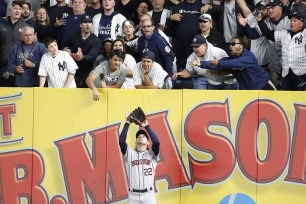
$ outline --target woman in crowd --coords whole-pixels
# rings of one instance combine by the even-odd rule
[[[206,38],[209,43],[213,44],[213,46],[218,47],[226,51],[229,51],[229,49],[226,43],[224,36],[215,29],[213,27],[213,21],[211,16],[212,15],[204,13],[206,14],[202,14],[199,18],[199,22],[200,34]]]
[[[121,88],[130,89],[136,88],[134,87],[133,78],[133,69],[136,64],[134,57],[129,54],[126,54],[125,48],[125,44],[123,40],[119,38],[113,41],[112,51],[113,50],[120,50],[125,54],[125,58],[122,64],[123,68],[127,69],[128,71],[126,77],[126,79]]]
[[[133,22],[134,21],[129,20],[125,20],[122,25],[122,29],[124,34],[123,39],[125,42],[125,49],[126,53],[131,55],[135,58],[137,57],[137,53],[135,51],[137,45],[137,41],[139,37],[140,36],[135,35],[135,26]]]
[[[43,40],[47,37],[51,37],[56,38],[55,28],[54,26],[50,24],[50,20],[46,8],[42,6],[39,6],[34,13],[34,15],[33,20],[35,21],[35,25],[34,27],[35,31],[37,34],[37,38],[39,42],[43,42]]]

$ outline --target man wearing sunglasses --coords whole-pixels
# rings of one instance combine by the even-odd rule
[[[193,63],[193,65],[208,69],[221,71],[222,70],[230,71],[238,81],[240,90],[277,90],[273,84],[270,80],[269,74],[259,65],[257,60],[254,54],[250,51],[246,49],[243,39],[239,37],[233,37],[230,43],[230,57],[228,57],[218,60],[215,59],[207,61],[200,61],[196,59]]]

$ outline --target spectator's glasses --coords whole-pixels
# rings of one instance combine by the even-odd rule
[[[231,41],[230,46],[235,46],[237,44],[243,44],[239,42],[232,42]]]

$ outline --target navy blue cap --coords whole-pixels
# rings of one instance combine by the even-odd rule
[[[304,19],[303,15],[297,12],[294,12],[288,16],[290,20],[293,16],[294,17],[299,20],[304,21]]]
[[[273,7],[278,6],[282,6],[282,4],[280,0],[269,0],[271,1],[267,3],[267,6]]]
[[[206,38],[203,36],[199,34],[195,36],[192,42],[191,46],[201,46],[203,44],[207,44]]]
[[[145,136],[149,141],[149,137],[146,131],[141,129],[139,130],[138,130],[136,134],[136,137],[137,139],[140,134],[146,135]]]
[[[150,59],[154,61],[155,59],[155,54],[151,51],[147,51],[142,54],[142,58]]]
[[[81,23],[86,22],[93,22],[93,20],[91,16],[87,15],[86,15],[81,19]]]

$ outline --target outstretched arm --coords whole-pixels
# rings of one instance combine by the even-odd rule
[[[145,128],[149,135],[152,141],[152,150],[154,153],[156,157],[159,153],[160,148],[160,144],[159,140],[157,136],[149,125],[148,125],[146,126],[145,127]]]
[[[119,137],[119,144],[122,154],[125,155],[127,149],[127,145],[126,141],[128,129],[129,129],[129,127],[130,123],[131,125],[130,114],[128,114],[126,119],[126,123],[125,123],[122,131]]]
[[[122,131],[119,137],[119,144],[121,151],[122,154],[125,155],[127,148],[126,137],[127,139],[127,134],[129,127],[130,124],[126,123],[125,123]]]

